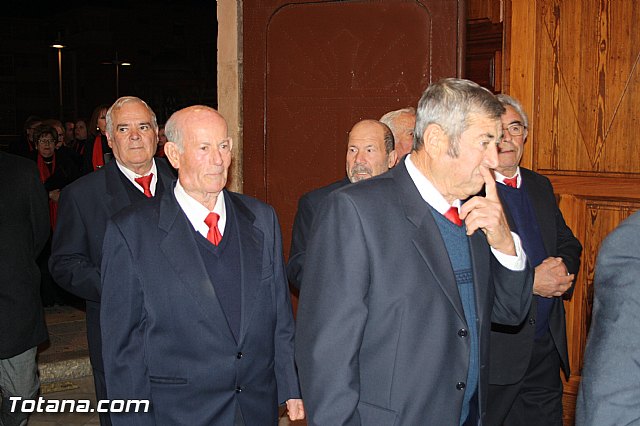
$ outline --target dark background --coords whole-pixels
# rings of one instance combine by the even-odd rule
[[[217,107],[216,53],[217,49],[217,29],[216,2],[212,0],[160,0],[87,2],[75,1],[10,1],[4,3],[0,24],[0,144],[5,145],[20,135],[25,119],[30,115],[67,120],[82,118],[88,121],[95,106],[102,103],[111,104],[116,98],[116,55],[120,62],[131,62],[132,66],[119,66],[119,96],[132,95],[142,98],[155,110],[159,122],[164,122],[172,112],[185,106],[198,103]],[[58,50],[50,46],[59,39],[66,46],[62,51],[63,110],[61,115],[59,102]]]

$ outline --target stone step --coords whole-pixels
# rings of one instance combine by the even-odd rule
[[[90,376],[92,372],[88,354],[88,348],[86,336],[85,314],[82,308],[70,306],[55,306],[45,308],[45,317],[49,333],[49,341],[40,346],[38,352],[38,365],[41,383],[49,383]]]

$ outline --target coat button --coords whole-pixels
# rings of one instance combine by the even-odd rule
[[[536,320],[534,318],[530,318],[528,322],[529,322],[530,325],[534,325],[536,324]]]
[[[238,352],[236,357],[238,358],[236,359],[241,359],[243,357],[243,353],[242,352]]]
[[[467,330],[463,328],[461,329],[459,329],[457,333],[459,337],[466,337],[468,334]]]
[[[467,385],[463,382],[458,382],[456,385],[456,389],[459,390],[463,390],[466,386]]]
[[[242,391],[242,387],[238,386],[237,388],[236,386],[235,392],[237,393],[241,393]]]

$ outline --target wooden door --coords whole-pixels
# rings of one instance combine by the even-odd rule
[[[504,91],[520,99],[530,115],[531,128],[525,150],[527,165],[550,178],[567,222],[583,245],[582,263],[572,300],[565,302],[572,378],[565,384],[564,403],[565,425],[573,425],[575,404],[592,310],[594,269],[597,254],[604,237],[624,219],[640,208],[640,158],[637,147],[638,112],[640,108],[640,32],[635,29],[640,19],[640,3],[632,1],[603,0],[598,2],[585,0],[564,2],[560,0],[506,1],[506,74]]]
[[[291,229],[299,197],[306,192],[344,177],[347,134],[354,123],[364,118],[378,118],[387,111],[408,106],[415,106],[424,88],[432,81],[461,74],[463,51],[464,0],[406,1],[355,1],[263,0],[243,4],[243,120],[244,136],[243,141],[244,192],[262,199],[275,207],[282,225],[285,254],[289,251]]]

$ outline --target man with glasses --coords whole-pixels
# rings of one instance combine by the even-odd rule
[[[497,95],[506,111],[502,116],[503,138],[498,147],[499,166],[495,169],[498,191],[510,228],[520,236],[531,268],[535,268],[533,290],[534,296],[529,314],[523,323],[516,327],[492,324],[491,340],[490,373],[487,418],[487,425],[562,425],[562,384],[559,373],[561,368],[568,380],[569,370],[563,296],[571,296],[575,275],[579,269],[582,246],[566,224],[558,207],[550,181],[544,176],[519,166],[528,132],[528,118],[518,101],[506,95]]]

